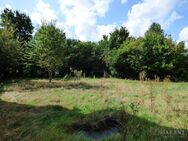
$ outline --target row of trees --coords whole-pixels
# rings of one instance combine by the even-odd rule
[[[171,80],[188,80],[188,50],[186,50],[184,42],[176,43],[170,36],[166,36],[161,28],[160,24],[154,23],[152,24],[143,37],[136,38],[129,36],[128,30],[124,27],[115,30],[107,36],[105,35],[101,41],[97,42],[84,42],[77,40],[66,38],[66,34],[55,26],[55,23],[43,23],[32,37],[34,27],[32,25],[30,18],[25,14],[18,11],[13,11],[6,8],[1,14],[0,43],[0,78],[13,77],[45,77],[49,76],[50,83],[53,75],[63,76],[67,74],[71,74],[72,70],[81,70],[87,76],[102,76],[105,74],[116,77],[135,79],[139,79],[139,74],[143,74],[148,78],[154,79],[157,76],[162,79],[167,76],[171,76]]]
[[[153,23],[150,27],[145,33],[144,37],[136,38],[128,38],[120,47],[120,48],[112,51],[111,60],[112,69],[114,69],[114,73],[119,77],[134,78],[138,79],[140,72],[144,72],[147,78],[151,78],[160,77],[160,79],[170,76],[174,80],[188,80],[188,52],[185,48],[184,42],[179,42],[178,44],[169,36],[164,36],[164,32],[159,24]]]

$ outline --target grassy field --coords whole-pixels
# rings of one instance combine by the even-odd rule
[[[164,141],[188,141],[188,123],[188,83],[156,82],[158,81],[138,81],[109,78],[92,79],[90,78],[82,78],[79,80],[72,80],[64,81],[60,79],[53,80],[53,81],[50,85],[46,79],[18,80],[13,80],[1,84],[0,93],[0,141],[91,141],[95,139],[74,128],[75,124],[80,126],[86,124],[94,126],[98,121],[107,117],[116,118],[121,124],[121,126],[118,133],[99,139],[105,141]]]

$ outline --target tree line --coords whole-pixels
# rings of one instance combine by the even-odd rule
[[[143,37],[133,37],[129,35],[129,31],[124,27],[116,28],[113,32],[108,35],[104,35],[102,39],[98,42],[85,42],[78,40],[67,38],[65,32],[58,28],[56,26],[54,22],[47,23],[43,22],[41,26],[33,33],[34,28],[29,16],[16,10],[15,11],[5,8],[1,14],[0,33],[0,78],[5,79],[5,78],[22,77],[49,77],[49,81],[51,82],[53,76],[58,76],[63,77],[67,75],[72,75],[74,70],[81,71],[84,76],[94,77],[93,76],[99,77],[108,76],[133,79],[138,79],[142,76],[151,79],[160,78],[161,80],[168,76],[172,81],[188,81],[188,51],[185,46],[184,42],[175,42],[170,35],[165,35],[164,31],[159,23],[153,23],[145,33]]]

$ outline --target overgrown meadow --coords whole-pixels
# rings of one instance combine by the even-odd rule
[[[2,89],[1,96],[1,121],[0,128],[1,140],[9,140],[7,141],[18,140],[45,141],[57,140],[58,141],[80,141],[91,141],[96,139],[93,136],[85,135],[81,128],[73,128],[75,123],[81,126],[83,124],[90,124],[95,125],[99,121],[107,117],[112,117],[118,120],[122,125],[118,132],[106,137],[103,136],[97,140],[119,141],[124,140],[133,141],[137,140],[142,141],[149,141],[153,140],[160,141],[183,141],[187,139],[188,122],[187,101],[188,83],[180,83],[152,81],[138,81],[110,78],[82,78],[79,80],[67,80],[55,79],[51,84],[45,79],[41,79],[13,80],[6,83]]]

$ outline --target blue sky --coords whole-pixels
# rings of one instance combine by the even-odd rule
[[[97,41],[101,39],[102,35],[107,34],[117,28],[121,26],[126,26],[132,36],[143,36],[145,31],[146,31],[152,22],[157,22],[161,24],[166,34],[171,34],[173,38],[177,41],[184,40],[188,46],[188,0],[31,0],[33,1],[25,0],[0,0],[0,11],[6,7],[22,11],[30,16],[35,27],[39,27],[41,25],[41,21],[56,21],[57,26],[65,31],[68,37],[75,38],[85,41],[89,40],[93,41]]]

